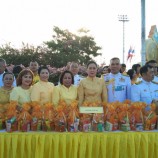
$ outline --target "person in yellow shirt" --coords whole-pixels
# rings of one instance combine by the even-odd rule
[[[3,83],[3,85],[4,86],[0,87],[0,104],[4,104],[9,103],[10,94],[13,88],[14,74],[10,72],[5,72],[3,75],[2,79]]]
[[[64,100],[68,106],[69,105],[70,105],[72,101],[76,100],[77,98],[77,86],[74,85],[74,77],[72,73],[69,71],[67,70],[63,72],[60,77],[60,85],[59,85],[54,88],[53,97],[52,95],[53,100],[52,98],[53,105],[57,106],[60,100]]]
[[[31,87],[33,80],[33,74],[31,70],[29,69],[25,69],[23,70],[18,74],[17,81],[17,87],[14,87],[11,93],[10,94],[10,101],[17,101],[18,104],[21,108],[23,104],[31,101],[30,95],[31,93]]]
[[[39,81],[40,79],[39,74],[38,76],[38,72],[39,64],[36,62],[38,61],[31,61],[29,65],[30,70],[32,71],[34,75],[33,80],[32,86],[33,85]]]
[[[97,70],[97,66],[96,62],[92,61],[90,61],[87,65],[87,74],[88,74],[87,78],[86,78],[82,80],[81,81],[78,88],[78,94],[79,102],[79,106],[83,106],[82,105],[85,101],[88,102],[106,102],[107,100],[107,90],[103,79],[96,77]]]
[[[38,70],[38,72],[40,79],[41,80],[32,86],[31,95],[31,99],[32,101],[36,101],[40,103],[42,105],[46,103],[52,103],[52,97],[54,86],[54,84],[50,82],[48,82],[49,77],[50,73],[48,68],[45,66],[40,67]]]

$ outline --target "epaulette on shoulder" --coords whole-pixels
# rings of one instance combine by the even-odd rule
[[[109,74],[108,72],[107,74],[103,74],[103,76],[108,76]]]
[[[157,84],[158,84],[158,82],[152,81],[152,83]]]
[[[129,77],[129,75],[125,74],[121,74],[124,76]]]
[[[139,81],[134,84],[138,85],[142,83],[142,82],[143,81]]]

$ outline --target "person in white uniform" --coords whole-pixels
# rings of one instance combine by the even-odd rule
[[[72,73],[74,77],[74,85],[78,86],[81,79],[82,81],[83,77],[78,74],[79,70],[79,66],[78,63],[74,62],[73,61],[70,65],[70,70]]]
[[[152,67],[153,67],[154,71],[154,77],[153,81],[157,83],[158,83],[158,71],[157,70],[158,66],[156,60],[151,60],[145,63],[147,64],[144,65],[148,65]]]
[[[132,102],[145,102],[147,104],[151,104],[153,100],[157,100],[158,98],[158,83],[156,83],[153,81],[152,81],[154,78],[154,71],[153,67],[149,66],[150,65],[146,65],[144,66],[140,69],[140,73],[142,77],[142,81],[141,81],[138,83],[134,85],[132,85],[131,90],[131,98]]]
[[[127,99],[130,99],[131,93],[130,95],[131,89],[131,84],[130,77],[127,75],[121,74],[120,71],[121,66],[120,63],[120,59],[116,57],[110,60],[110,73],[105,75],[104,76],[105,83],[108,91],[108,102],[111,102],[118,101],[122,102]]]

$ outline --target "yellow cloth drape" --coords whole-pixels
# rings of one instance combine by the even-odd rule
[[[38,132],[19,133],[19,132],[12,133],[8,133],[0,133],[0,157],[3,158],[53,158],[51,157],[58,158],[158,158],[158,132],[122,132],[88,133],[60,133],[42,132],[36,133]]]

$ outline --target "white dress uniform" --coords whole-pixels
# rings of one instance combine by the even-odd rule
[[[136,81],[136,83],[142,81],[142,77],[138,77]]]
[[[131,98],[132,102],[144,102],[148,104],[152,104],[151,103],[153,99],[158,99],[158,84],[152,81],[150,82],[148,82],[142,79],[143,80],[138,83],[134,85],[132,85],[131,90]]]
[[[77,73],[74,77],[74,85],[78,86],[80,81],[81,80],[84,78],[79,75]]]
[[[158,76],[154,76],[154,77],[153,81],[157,83],[158,83]]]
[[[131,89],[131,81],[129,76],[125,75],[124,75],[120,73],[115,74],[109,73],[110,74],[105,74],[104,77],[105,82],[108,92],[108,102],[111,102],[118,101],[122,102],[127,99],[130,99],[131,93],[130,95]]]
[[[158,76],[154,76],[154,79],[151,81],[158,83]],[[138,82],[142,81],[142,77],[138,77],[140,78],[137,78],[136,83],[140,83]]]

